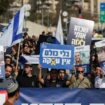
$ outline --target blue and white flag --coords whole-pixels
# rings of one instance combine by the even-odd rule
[[[31,64],[39,64],[39,55],[24,55],[24,54],[20,57],[19,62],[22,64],[28,63]]]
[[[12,20],[6,28],[3,33],[0,39],[0,45],[5,46],[11,46],[16,44],[22,41],[23,39],[22,35],[23,31],[24,22],[25,8],[26,10],[25,6],[25,4],[16,14],[13,18]]]
[[[63,31],[62,26],[61,15],[60,13],[59,18],[57,28],[56,32],[55,37],[57,40],[56,44],[57,43],[60,44],[64,44]]]

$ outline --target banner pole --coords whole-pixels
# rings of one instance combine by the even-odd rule
[[[19,60],[20,48],[21,43],[19,43],[17,56],[16,65],[16,71],[18,68]]]

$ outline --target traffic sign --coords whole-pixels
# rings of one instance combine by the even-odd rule
[[[101,2],[100,5],[100,9],[101,11],[105,11],[105,3],[103,2]]]
[[[100,2],[100,22],[105,22],[105,2]]]

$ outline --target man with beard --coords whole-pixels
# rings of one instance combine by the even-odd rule
[[[30,63],[26,63],[24,66],[24,71],[23,69],[24,73],[22,75],[18,75],[17,77],[17,81],[18,81],[20,87],[30,87],[30,88],[34,87],[38,87],[37,78],[35,75],[34,76],[32,71],[33,71],[32,65]]]
[[[12,79],[13,78],[12,75],[13,71],[13,67],[9,64],[5,65],[5,75],[6,79]]]
[[[3,86],[3,88],[7,86],[7,81],[10,80],[14,80],[14,77],[12,76],[13,70],[12,66],[10,64],[6,64],[5,67],[5,80],[3,80],[0,84],[1,89]]]

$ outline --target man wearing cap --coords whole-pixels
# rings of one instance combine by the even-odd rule
[[[5,57],[5,64],[11,64],[12,62],[12,56],[8,54],[6,54]]]
[[[37,87],[38,85],[36,75],[35,77],[32,73],[32,65],[28,63],[26,65],[25,63],[24,69],[24,73],[22,75],[18,75],[17,77],[17,81],[18,81],[20,87]]]
[[[14,105],[15,101],[19,98],[19,86],[17,82],[12,80],[8,80],[7,88],[8,98],[4,104],[2,105]]]

